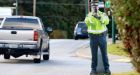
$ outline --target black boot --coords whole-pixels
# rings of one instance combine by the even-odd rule
[[[96,70],[92,70],[90,73],[90,75],[97,75],[97,71]]]
[[[104,73],[106,74],[104,75],[111,75],[111,71],[108,69],[106,69]]]

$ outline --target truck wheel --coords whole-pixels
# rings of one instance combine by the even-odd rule
[[[40,54],[36,56],[39,58],[34,58],[34,63],[40,63],[41,61],[41,52]]]
[[[45,50],[49,53],[47,54],[43,54],[43,60],[49,60],[50,50],[50,45],[48,43],[48,48]]]
[[[41,59],[39,59],[35,58],[34,61],[34,63],[40,63]]]
[[[41,52],[35,56],[37,56],[37,58],[34,58],[34,63],[40,63],[41,61],[41,55],[42,53]]]
[[[4,59],[10,59],[10,54],[6,52],[5,54],[4,52]]]
[[[42,41],[40,44],[39,53],[38,52],[36,56],[38,57],[36,58],[34,58],[34,63],[40,63],[41,61],[41,57],[42,53],[41,49],[42,45]]]
[[[49,54],[44,54],[43,57],[44,60],[49,60]]]

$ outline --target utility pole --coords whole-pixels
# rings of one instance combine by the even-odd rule
[[[18,15],[18,0],[16,0],[16,5],[15,3],[16,9],[16,15]]]
[[[36,0],[33,0],[33,16],[36,16]]]
[[[85,17],[88,13],[88,2],[90,1],[86,0],[85,1]]]
[[[112,17],[112,43],[115,44],[116,43],[115,32],[115,28],[116,30],[114,19],[113,14]]]

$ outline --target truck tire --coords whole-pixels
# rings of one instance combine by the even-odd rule
[[[4,59],[10,59],[10,55],[7,51],[5,54],[4,52]]]
[[[40,52],[38,56],[40,57],[38,58],[34,58],[34,63],[40,63],[41,61],[41,54]]]
[[[38,58],[34,58],[34,63],[40,63],[41,61],[41,54],[42,54],[40,50],[40,53],[36,54],[38,55]]]
[[[40,63],[41,59],[36,59],[35,57],[34,62],[35,63]]]
[[[36,54],[40,57],[38,58],[34,58],[34,63],[40,63],[41,61],[41,57],[42,53],[41,49],[42,45],[42,41],[41,40],[39,51],[40,52]]]
[[[44,54],[43,57],[44,60],[49,60],[49,54]]]
[[[43,54],[43,60],[49,60],[50,50],[50,45],[48,43],[48,47],[45,51],[49,53],[47,54]]]

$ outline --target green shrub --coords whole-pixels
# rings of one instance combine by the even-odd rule
[[[112,6],[111,8],[113,9],[113,14],[115,18],[118,28],[119,32],[120,33],[125,47],[127,52],[129,52],[129,53],[132,58],[132,62],[137,71],[140,73],[140,9],[139,11],[140,5],[140,0],[111,0]]]

